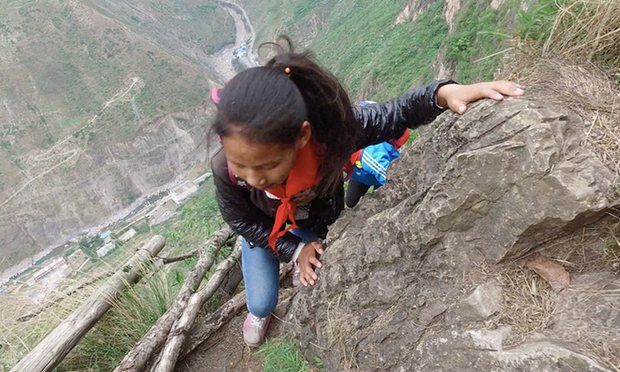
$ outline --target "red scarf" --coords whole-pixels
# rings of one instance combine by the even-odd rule
[[[292,229],[298,228],[294,218],[297,207],[296,203],[291,200],[293,196],[303,191],[311,188],[317,185],[320,181],[319,169],[321,161],[317,147],[311,138],[306,145],[297,152],[297,157],[289,173],[285,184],[279,185],[271,188],[266,191],[276,196],[281,200],[281,204],[277,209],[273,227],[268,239],[268,243],[277,256],[279,255],[276,248],[276,240],[284,235]],[[284,228],[287,221],[291,222],[290,226]]]

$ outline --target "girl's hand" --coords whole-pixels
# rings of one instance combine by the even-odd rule
[[[490,98],[498,101],[503,99],[506,96],[520,96],[524,94],[524,90],[516,84],[508,81],[493,81],[473,84],[469,85],[449,84],[442,86],[437,92],[436,97],[438,106],[446,107],[459,114],[463,114],[466,110],[467,105],[483,98]]]
[[[314,241],[306,244],[302,249],[297,258],[297,262],[300,268],[300,281],[303,286],[314,285],[318,277],[314,271],[313,266],[320,269],[322,266],[321,262],[317,259],[316,254],[321,254],[325,251],[322,243],[318,241]]]

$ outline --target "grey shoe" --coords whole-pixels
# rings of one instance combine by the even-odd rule
[[[260,345],[264,341],[265,337],[271,317],[271,315],[263,318],[257,317],[249,313],[246,318],[243,325],[243,334],[244,340],[247,345],[251,347],[256,347]]]

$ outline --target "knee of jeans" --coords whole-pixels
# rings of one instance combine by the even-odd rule
[[[251,301],[248,297],[247,305],[249,312],[255,316],[263,318],[267,316],[272,313],[275,309],[277,304],[277,297],[274,299],[269,299],[264,297],[259,300]]]

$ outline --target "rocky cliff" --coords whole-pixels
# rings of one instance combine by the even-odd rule
[[[356,209],[347,210],[330,231],[317,287],[303,290],[294,297],[289,316],[307,354],[321,356],[326,370],[455,371],[486,370],[606,371],[618,366],[620,351],[620,311],[618,265],[618,219],[609,216],[620,202],[615,187],[615,173],[602,163],[587,143],[582,120],[564,109],[525,99],[510,99],[499,103],[483,102],[474,106],[462,117],[448,113],[420,131],[421,138],[392,169],[388,186],[366,197]],[[558,292],[523,265],[537,251],[570,272],[571,286]]]
[[[181,55],[175,55],[163,38],[157,39],[151,26],[132,19],[114,13],[125,9],[107,2],[45,0],[18,5],[12,2],[0,5],[2,17],[0,36],[0,76],[4,82],[0,89],[0,281],[12,273],[2,272],[21,261],[23,266],[44,255],[48,250],[87,229],[102,226],[125,214],[137,199],[161,191],[194,166],[207,158],[205,144],[207,125],[213,113],[207,98],[212,83],[210,70]],[[192,36],[184,45],[192,45],[203,52],[202,48],[216,48],[234,38],[234,27],[218,28],[213,19],[232,24],[225,11],[206,0],[177,7],[147,6],[142,2],[134,4],[144,19],[179,13],[184,28],[172,22],[157,30],[171,38],[186,35]],[[212,35],[216,31],[223,35],[216,40]]]
[[[126,142],[100,143],[80,153],[61,166],[32,183],[29,188],[9,201],[3,208],[3,213],[0,217],[0,233],[3,243],[4,258],[11,260],[11,256],[18,258],[37,252],[50,245],[60,244],[82,232],[83,228],[112,222],[129,212],[128,208],[142,197],[166,190],[178,176],[184,174],[193,166],[206,159],[207,120],[204,116],[205,107],[201,107],[192,112],[165,115],[147,126],[142,127],[134,139]]]

